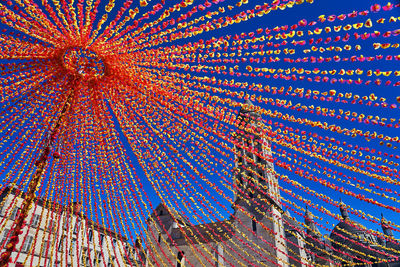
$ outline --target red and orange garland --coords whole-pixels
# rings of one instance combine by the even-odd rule
[[[220,0],[144,1],[57,1],[9,0],[0,2],[0,167],[2,206],[8,201],[0,221],[0,233],[11,227],[1,246],[0,266],[19,262],[22,253],[19,249],[33,220],[28,214],[44,203],[55,213],[47,213],[45,229],[72,232],[73,227],[68,220],[62,221],[60,213],[81,218],[85,236],[98,225],[127,238],[142,265],[151,260],[158,266],[175,264],[168,255],[183,251],[164,226],[165,237],[151,226],[162,221],[153,211],[160,202],[167,207],[191,252],[203,266],[212,266],[221,257],[229,267],[243,262],[254,267],[259,258],[271,265],[278,265],[279,259],[264,247],[270,247],[292,260],[315,266],[308,258],[293,255],[293,248],[300,246],[282,235],[277,245],[261,237],[255,242],[240,231],[258,235],[234,214],[231,205],[251,218],[250,213],[235,203],[233,193],[241,194],[247,203],[257,203],[235,181],[234,174],[240,174],[251,190],[265,194],[295,215],[288,220],[278,217],[263,204],[263,215],[273,221],[281,220],[306,237],[306,252],[314,258],[333,263],[369,262],[360,251],[351,247],[370,249],[350,233],[341,236],[347,243],[345,252],[335,249],[335,240],[328,238],[332,245],[321,248],[322,241],[306,230],[304,206],[312,210],[315,223],[323,233],[330,233],[341,218],[338,214],[339,196],[343,196],[354,219],[367,225],[371,230],[362,229],[380,239],[399,243],[375,229],[382,225],[374,206],[386,212],[393,221],[384,223],[397,237],[400,230],[399,211],[399,159],[400,95],[393,93],[400,84],[398,29],[398,4],[380,1],[363,5],[356,11],[343,8],[337,14],[291,19],[282,26],[268,19],[277,13],[308,9],[314,1],[294,0],[274,0],[262,5],[245,0],[231,2]],[[55,247],[63,240],[39,243],[39,230],[35,230],[34,244],[23,264],[30,265],[38,254],[46,266],[51,258],[60,256]],[[99,256],[104,263],[108,260],[105,255],[118,254],[126,256],[116,262],[120,266],[135,264],[130,256],[132,249],[117,242],[105,246]],[[237,117],[241,109],[250,109],[260,115],[255,126],[243,125]],[[375,243],[373,251],[380,257],[395,258],[400,251]],[[239,142],[233,133],[241,133],[252,143],[262,138],[262,148]],[[22,196],[23,204],[14,221],[8,219]],[[83,203],[81,214],[73,214],[72,202]],[[278,179],[273,181],[255,172],[256,168]],[[212,244],[220,243],[227,248],[224,255]],[[212,235],[206,235],[198,228],[189,226],[200,224]],[[263,188],[254,177],[280,192]],[[216,232],[209,222],[219,223],[222,232]],[[278,233],[259,222],[263,229],[273,235]],[[256,28],[239,27],[256,22]],[[231,235],[231,242],[227,242],[223,233]],[[261,165],[254,157],[268,163]],[[329,257],[326,248],[335,253]],[[237,223],[227,220],[230,215]],[[187,266],[195,265],[186,259]]]

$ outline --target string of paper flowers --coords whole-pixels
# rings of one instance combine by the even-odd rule
[[[400,221],[387,223],[377,218],[375,206],[391,214],[398,214],[399,157],[397,150],[400,140],[395,131],[399,126],[398,96],[393,95],[393,89],[400,84],[395,63],[399,60],[397,39],[398,5],[381,1],[356,10],[293,20],[283,24],[268,22],[269,16],[310,5],[313,1],[274,0],[262,5],[245,1],[145,1],[54,1],[10,0],[0,3],[1,32],[0,37],[0,175],[1,179],[0,264],[48,265],[79,260],[86,264],[111,262],[118,265],[174,265],[183,261],[189,266],[213,266],[222,262],[231,266],[288,266],[295,263],[307,266],[322,266],[321,262],[355,264],[396,260],[400,254],[399,241],[387,231],[383,234],[337,215],[338,195],[353,203],[349,209],[356,218],[371,227],[381,226],[398,234]],[[362,231],[385,243],[365,242],[354,232],[336,226],[339,222],[348,224],[358,231]],[[324,239],[309,227],[310,219],[304,212],[304,206],[312,207],[315,226],[332,235]],[[257,21],[267,24],[247,30],[240,27]],[[92,242],[102,243],[100,251],[89,251]],[[293,241],[285,227],[289,227],[301,244]],[[293,218],[284,209],[294,212]]]

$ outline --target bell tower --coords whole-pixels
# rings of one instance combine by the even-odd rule
[[[262,136],[261,119],[261,115],[257,111],[257,107],[253,105],[251,101],[246,100],[245,104],[241,109],[238,115],[237,122],[237,131],[233,134],[233,138],[235,146],[235,161],[234,178],[235,188],[234,192],[235,196],[235,201],[240,201],[253,199],[253,202],[265,202],[273,204],[280,210],[281,206],[279,203],[280,195],[278,181],[273,172],[274,167],[272,161],[272,155],[269,141]]]
[[[273,172],[274,167],[272,161],[272,157],[270,143],[262,134],[263,130],[262,125],[261,115],[251,101],[247,100],[239,112],[237,119],[237,130],[232,136],[235,152],[235,167],[233,172],[234,202],[233,206],[234,212],[234,219],[240,235],[244,234],[251,237],[252,243],[250,246],[255,246],[260,248],[260,253],[267,256],[271,260],[284,266],[287,264],[286,246],[284,236],[284,226],[282,220],[283,213],[280,203],[280,195],[278,181]],[[253,262],[257,265],[264,261],[261,256],[258,262]]]

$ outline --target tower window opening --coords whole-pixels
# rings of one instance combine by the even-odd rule
[[[252,229],[254,233],[257,233],[257,223],[255,218],[253,216],[252,223]]]
[[[184,265],[184,261],[183,256],[184,258],[184,252],[178,252],[177,258],[177,262],[176,266],[179,267],[183,267]]]

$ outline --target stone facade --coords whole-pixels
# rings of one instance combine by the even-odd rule
[[[282,266],[306,266],[303,236],[291,226],[290,231],[285,231],[283,216],[290,216],[282,211],[280,200],[280,193],[277,179],[273,173],[273,165],[270,160],[271,154],[269,142],[260,136],[259,115],[249,100],[247,106],[240,111],[238,119],[238,130],[232,137],[235,148],[235,167],[233,171],[234,189],[233,216],[229,219],[219,222],[192,226],[189,222],[176,220],[184,218],[178,214],[171,214],[165,205],[160,204],[148,219],[147,262],[146,266],[154,266],[163,263],[174,266],[182,266],[187,265],[196,266],[274,266],[278,264]],[[290,238],[291,242],[289,246],[292,250],[288,252],[285,238]],[[286,225],[288,230],[290,225]]]
[[[268,141],[260,137],[261,128],[260,116],[250,101],[246,101],[246,106],[239,111],[237,130],[231,139],[235,149],[235,166],[233,172],[233,181],[234,201],[232,205],[233,211],[233,216],[226,220],[208,224],[194,225],[185,220],[181,214],[171,214],[172,209],[161,203],[148,218],[146,256],[146,266],[216,266],[293,266],[297,267],[310,266],[350,266],[354,263],[358,266],[383,266],[400,267],[396,254],[383,258],[381,254],[375,252],[378,240],[367,231],[349,225],[357,224],[345,217],[332,232],[330,238],[322,236],[313,220],[313,216],[307,209],[304,215],[305,219],[305,227],[301,226],[291,217],[289,213],[282,210],[280,202],[280,193],[277,179],[274,175],[274,166],[271,159],[271,149]],[[382,225],[385,235],[389,238],[384,246],[400,251],[399,242],[394,239],[389,224],[385,221]],[[347,238],[361,235],[370,239],[362,249],[355,244],[362,239],[352,241],[342,239],[341,227],[350,231],[351,235],[345,234]],[[364,262],[371,259],[370,255],[376,255],[374,259],[380,261],[385,260],[391,262],[368,264]],[[342,243],[348,245],[350,256],[346,257],[343,253]],[[351,249],[360,249],[365,256],[355,255]],[[348,213],[341,207],[342,214]],[[342,258],[346,262],[341,262],[338,257]]]
[[[126,238],[87,219],[81,211],[81,205],[78,203],[74,203],[67,207],[42,199],[38,199],[38,204],[31,208],[27,220],[27,225],[20,236],[20,241],[12,255],[13,263],[8,266],[105,266],[109,267],[114,266],[134,266],[134,250],[127,242]],[[2,253],[10,237],[9,233],[23,201],[24,193],[16,189],[7,187],[0,196],[0,253]]]

